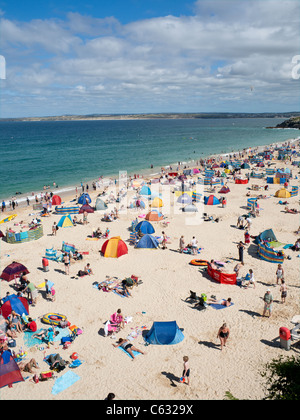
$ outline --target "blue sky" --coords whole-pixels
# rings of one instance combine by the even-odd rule
[[[107,114],[157,112],[278,112],[299,111],[299,80],[300,70],[295,72],[295,64],[300,63],[300,2],[295,0],[149,0],[47,1],[0,1],[0,55],[5,58],[5,74],[0,60],[0,117],[38,116],[72,114]]]

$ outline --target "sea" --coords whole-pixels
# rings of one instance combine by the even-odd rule
[[[281,118],[219,118],[217,119],[161,119],[70,121],[0,121],[0,200],[10,200],[13,196],[22,201],[28,196],[32,197],[44,190],[44,186],[49,187],[51,191],[62,192],[104,177],[119,178],[119,171],[127,171],[128,176],[136,174],[142,175],[157,174],[161,167],[169,165],[176,167],[178,162],[190,163],[214,154],[227,153],[297,138],[299,131],[291,129],[266,129],[285,120]]]

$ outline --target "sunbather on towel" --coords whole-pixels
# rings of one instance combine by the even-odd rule
[[[135,351],[142,354],[146,354],[145,353],[133,346],[127,339],[119,338],[117,346],[116,344],[113,344],[113,346],[117,348],[117,347],[121,347],[128,352],[131,356],[134,361],[135,357],[133,353],[133,351]]]
[[[207,302],[209,304],[213,303],[217,303],[221,305],[227,306],[227,307],[231,305],[231,298],[229,298],[226,300],[218,300],[211,298],[212,299],[208,299]]]

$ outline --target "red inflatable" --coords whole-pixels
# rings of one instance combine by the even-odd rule
[[[248,179],[236,179],[235,182],[235,184],[247,184],[248,183]]]
[[[220,283],[225,284],[236,284],[236,274],[230,274],[222,272],[218,270],[213,269],[209,263],[207,265],[207,271],[210,277],[212,277],[212,278]]]

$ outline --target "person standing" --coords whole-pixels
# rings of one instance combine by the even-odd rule
[[[166,245],[167,239],[166,235],[164,231],[162,231],[162,249],[166,249],[167,248]]]
[[[243,256],[244,249],[245,247],[242,241],[241,240],[237,246],[239,255],[239,261],[240,261],[242,265],[244,265]]]
[[[191,242],[192,254],[195,255],[197,254],[197,251],[198,247],[197,246],[198,242],[196,238],[195,237],[194,235]]]
[[[4,200],[2,202],[2,212],[4,212],[6,207],[6,204]]]
[[[57,230],[57,226],[55,220],[52,226],[52,235],[55,235],[56,237]]]
[[[287,294],[287,287],[284,279],[282,278],[281,282],[282,282],[280,289],[281,293],[281,303],[285,303],[286,298]]]
[[[224,349],[222,348],[226,346],[227,339],[229,338],[230,331],[229,328],[228,328],[226,323],[223,323],[221,327],[219,329],[217,336],[220,340],[221,346],[221,351]]]
[[[182,253],[185,246],[184,237],[183,235],[180,237],[179,244],[180,253]]]
[[[283,279],[284,275],[284,271],[282,265],[280,264],[279,263],[276,271],[276,284],[279,284],[279,281]]]
[[[189,358],[188,356],[184,356],[183,359],[183,371],[182,376],[185,380],[187,385],[190,385],[190,371],[189,362]]]
[[[70,258],[68,253],[66,251],[63,258],[64,265],[65,267],[65,274],[68,275],[69,275],[69,274]]]
[[[268,313],[268,317],[272,316],[271,315],[272,309],[273,298],[270,289],[267,289],[267,290],[263,298],[264,304],[264,308],[262,317],[263,315],[264,317],[267,311]]]

